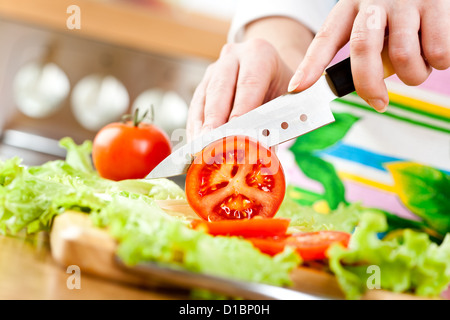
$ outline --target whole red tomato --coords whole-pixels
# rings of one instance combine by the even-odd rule
[[[140,179],[146,177],[152,169],[171,153],[171,144],[167,134],[154,124],[148,123],[141,121],[137,121],[136,116],[134,121],[115,122],[107,125],[100,130],[95,137],[93,144],[92,156],[94,165],[101,177],[113,180],[136,179]]]

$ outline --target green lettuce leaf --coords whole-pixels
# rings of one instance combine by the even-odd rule
[[[74,168],[80,171],[88,173],[95,174],[96,172],[93,165],[91,158],[92,146],[92,141],[87,140],[80,145],[78,145],[74,142],[72,138],[68,137],[63,137],[59,142],[60,146],[68,151],[67,152],[65,161]]]
[[[368,210],[357,203],[355,203],[348,205],[341,204],[337,209],[329,211],[331,213],[319,213],[311,206],[302,205],[293,200],[288,197],[286,197],[275,217],[290,219],[290,226],[304,231],[337,230],[347,232],[352,232],[355,227],[359,222],[360,214]]]
[[[371,212],[383,215],[386,219],[388,224],[387,229],[382,233],[384,234],[395,230],[408,228],[418,231],[427,233],[434,242],[440,243],[444,238],[430,228],[426,222],[404,218],[399,216],[377,208],[366,207],[357,202],[347,204],[341,203],[336,209],[332,210],[328,207],[325,213],[317,210],[315,205],[322,201],[313,195],[309,196],[312,201],[302,201],[305,199],[296,199],[297,191],[291,192],[291,185],[283,202],[276,216],[291,219],[290,226],[302,231],[337,230],[351,233],[358,224],[363,213]],[[304,191],[302,191],[302,198]]]
[[[149,180],[143,179],[127,180],[118,181],[121,190],[133,193],[141,194],[146,195],[154,199],[159,200],[166,200],[185,199],[185,193],[182,188],[178,186],[175,182],[167,179],[153,179]]]
[[[75,170],[63,161],[55,161],[39,167],[21,168],[20,173],[5,186],[1,186],[0,197],[2,212],[0,219],[0,228],[4,233],[9,232],[15,234],[25,228],[31,233],[43,230],[48,231],[51,225],[52,217],[66,210],[75,209],[87,212],[98,210],[106,203],[96,195],[95,190],[100,189],[105,190],[106,183],[101,183],[101,179],[97,177],[83,177],[84,173],[77,175]]]
[[[450,236],[448,235],[440,245],[431,241],[426,233],[405,229],[400,232],[396,231],[396,236],[380,239],[379,234],[387,230],[388,226],[385,218],[381,213],[367,212],[362,214],[360,222],[351,238],[348,250],[338,245],[332,246],[327,253],[329,258],[330,268],[336,276],[341,287],[348,299],[357,299],[367,290],[374,287],[389,290],[395,292],[409,292],[422,296],[438,296],[450,284]]]
[[[21,176],[24,168],[21,165],[22,159],[18,158],[19,157],[15,157],[4,161],[0,160],[0,186],[5,186],[12,182],[16,177]]]
[[[182,189],[173,182],[165,179],[159,179],[148,182],[141,180],[128,181],[123,183],[101,178],[93,169],[89,162],[91,149],[90,143],[86,142],[79,146],[74,143],[72,139],[62,139],[61,144],[67,148],[67,161],[60,160],[50,161],[39,166],[25,167],[18,158],[13,158],[0,163],[0,232],[15,234],[25,228],[30,233],[50,230],[53,217],[67,210],[76,210],[89,213],[98,211],[107,205],[113,195],[126,193],[127,196],[144,195],[149,198],[160,199],[179,199],[184,193]]]

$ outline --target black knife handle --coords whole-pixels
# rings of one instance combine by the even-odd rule
[[[350,57],[326,69],[326,73],[333,84],[336,92],[339,97],[342,97],[350,93],[355,91],[355,88],[352,74],[351,67]],[[384,79],[396,73],[389,58],[388,37],[385,37],[383,49],[380,56],[382,61],[383,67]]]
[[[355,91],[355,88],[352,75],[351,68],[350,58],[348,58],[326,69],[326,73],[328,74],[329,78],[333,84],[336,91],[338,97],[342,97],[350,93]]]

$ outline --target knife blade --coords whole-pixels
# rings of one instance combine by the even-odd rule
[[[229,279],[219,276],[201,273],[196,273],[181,269],[162,265],[152,262],[141,263],[134,266],[127,266],[117,255],[114,259],[117,265],[125,271],[147,277],[156,279],[161,282],[170,285],[181,288],[188,289],[198,288],[235,298],[236,297],[249,300],[334,300],[334,298],[282,287],[265,284]]]
[[[340,62],[328,68],[316,83],[309,88],[299,93],[288,93],[276,98],[245,114],[232,120],[225,124],[199,137],[179,148],[161,162],[148,174],[147,179],[170,177],[185,174],[193,161],[195,155],[211,143],[225,137],[235,135],[243,135],[256,139],[268,148],[295,138],[334,122],[334,118],[329,104],[337,98],[355,91],[351,70],[350,57]],[[387,53],[387,44],[380,56],[382,56],[385,78],[395,73]]]

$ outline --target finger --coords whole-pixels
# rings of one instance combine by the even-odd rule
[[[385,111],[388,101],[388,96],[386,86],[384,82],[384,72],[381,55],[384,45],[384,39],[387,20],[386,10],[380,6],[376,6],[378,23],[372,25],[368,23],[371,17],[372,11],[367,8],[362,8],[355,20],[350,39],[350,54],[352,74],[356,91],[360,97],[375,109],[380,112]]]
[[[288,91],[301,91],[307,88],[317,81],[337,53],[348,41],[354,20],[357,13],[357,6],[351,1],[339,1],[330,13],[319,32],[315,36],[305,55],[305,57],[297,69],[289,84]]]
[[[254,43],[249,53],[241,59],[240,68],[238,76],[234,104],[229,119],[240,116],[261,105],[264,101],[278,63],[280,63],[276,58],[276,53],[271,45],[265,42],[258,41]]]
[[[208,65],[208,67],[201,81],[195,90],[189,106],[188,113],[186,128],[187,139],[188,141],[192,140],[199,134],[202,127],[204,114],[204,109],[206,93],[206,89],[210,78],[214,68],[214,64]]]
[[[450,28],[450,23],[449,19],[450,15],[450,3],[447,1],[436,0],[428,7],[423,9],[421,28],[421,37],[423,53],[429,64],[433,67],[440,70],[444,70],[450,67],[450,34],[448,31]]]
[[[421,53],[421,47],[419,38],[420,22],[420,15],[417,8],[403,4],[394,7],[389,16],[389,57],[395,72],[400,79],[406,84],[415,86],[424,82],[429,76],[431,69],[425,61]]]
[[[226,45],[223,49],[220,57],[215,66],[214,71],[207,86],[206,91],[203,126],[202,131],[207,131],[215,128],[227,122],[231,109],[234,98],[237,76],[239,68],[239,61],[231,46]]]

